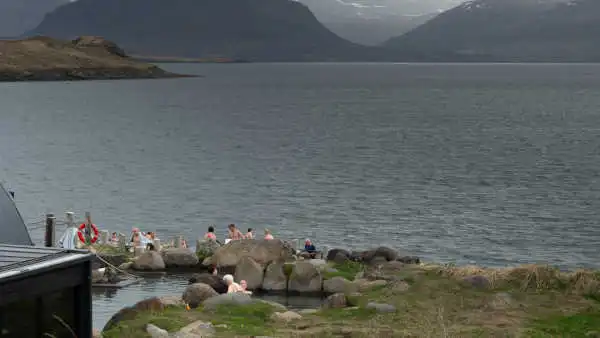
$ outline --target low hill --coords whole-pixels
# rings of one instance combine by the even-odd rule
[[[596,44],[597,34],[600,29],[600,1],[594,0],[477,0],[470,1],[441,14],[423,25],[399,37],[389,40],[384,46],[399,51],[409,51],[426,56],[437,55],[446,55],[449,60],[467,58],[482,61],[510,61],[533,62],[540,61],[557,62],[600,61],[600,45]]]
[[[178,0],[171,1],[158,0],[79,0],[62,6],[47,15],[38,27],[27,35],[44,35],[61,38],[72,38],[77,35],[98,35],[116,42],[131,54],[159,57],[222,58],[254,61],[314,61],[367,59],[380,52],[370,50],[342,39],[323,26],[306,6],[298,2],[290,0]]]
[[[136,78],[155,78],[176,76],[161,69],[154,65],[138,62],[129,58],[125,54],[116,44],[97,37],[82,37],[72,41],[65,41],[42,37],[35,37],[22,40],[6,40],[0,41],[0,81],[37,81],[60,80],[109,79]]]

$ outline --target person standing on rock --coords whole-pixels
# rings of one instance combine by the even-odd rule
[[[243,234],[237,228],[234,224],[230,224],[228,227],[228,235],[230,240],[240,240],[244,238]]]
[[[265,229],[264,231],[265,235],[264,239],[267,240],[273,240],[274,238],[274,237],[269,229]]]
[[[208,228],[208,232],[204,235],[204,239],[216,241],[217,239],[215,232],[215,230],[213,226],[209,226]]]

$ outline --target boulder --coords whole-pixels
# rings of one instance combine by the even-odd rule
[[[341,293],[336,293],[327,297],[323,304],[323,308],[331,309],[336,308],[343,308],[347,307],[347,300],[345,294]]]
[[[264,274],[264,278],[262,282],[262,289],[266,291],[283,291],[287,290],[287,286],[288,280],[285,274],[284,269],[284,263],[273,262],[267,266]]]
[[[377,288],[384,287],[388,285],[388,281],[383,280],[379,280],[371,281],[364,279],[359,279],[354,281],[354,284],[356,288],[357,288],[359,292],[366,292]]]
[[[315,266],[321,270],[322,270],[329,267],[326,261],[322,259],[311,259],[306,261]]]
[[[374,310],[379,313],[393,313],[397,311],[396,307],[392,305],[388,304],[380,303],[370,302],[366,305],[366,309],[370,309]]]
[[[92,270],[91,276],[92,282],[93,284],[98,283],[102,283],[104,282],[104,278],[105,268],[100,268],[102,269],[96,269]]]
[[[340,249],[332,249],[327,252],[326,260],[329,261],[333,261],[335,257],[339,254],[342,257],[344,257],[348,259],[350,258],[350,252],[346,251],[348,250]]]
[[[357,292],[353,292],[346,295],[346,298],[347,306],[359,306],[362,298],[363,298],[363,294]]]
[[[107,331],[116,326],[121,320],[130,320],[136,318],[139,313],[148,311],[157,312],[162,312],[166,308],[172,306],[181,306],[183,303],[180,297],[168,296],[170,297],[155,297],[143,300],[132,306],[126,307],[122,309],[111,317],[103,329],[103,331]]]
[[[262,266],[266,266],[273,262],[284,262],[292,258],[295,250],[287,243],[279,239],[269,240],[261,240],[254,239],[250,240],[239,240],[231,241],[227,244],[216,249],[211,257],[203,263],[217,266],[218,268],[227,267],[234,267],[238,265],[242,257],[249,257]]]
[[[421,262],[419,257],[415,256],[404,256],[397,258],[397,261],[407,264],[420,264]]]
[[[199,283],[203,283],[208,285],[212,287],[217,293],[222,294],[227,292],[228,287],[221,277],[214,275],[206,273],[202,273],[200,274],[195,274],[188,280],[189,284]]]
[[[288,282],[288,291],[303,293],[307,293],[322,292],[323,278],[318,267],[306,261],[300,261],[295,264]]]
[[[387,261],[393,261],[397,259],[398,255],[397,251],[387,247],[382,246],[375,249],[362,252],[361,257],[361,261],[365,263],[370,264],[375,258],[380,257]]]
[[[216,310],[219,306],[226,305],[244,305],[251,304],[255,301],[249,295],[242,293],[226,293],[228,294],[223,294],[212,297],[204,301],[203,305],[203,309],[207,311],[212,311]]]
[[[176,333],[171,336],[177,338],[197,338],[201,337],[203,338],[215,336],[216,332],[214,326],[209,322],[205,322],[200,320],[189,324]]]
[[[331,294],[340,293],[353,292],[357,289],[355,284],[342,277],[334,277],[330,279],[324,280],[323,285],[323,291],[327,293],[333,293]]]
[[[271,320],[281,322],[288,322],[296,320],[302,319],[301,315],[295,312],[291,311],[287,311],[285,312],[276,312],[271,315]]]
[[[162,253],[163,260],[167,268],[174,267],[192,267],[197,265],[199,261],[195,253],[185,248],[168,248],[170,249],[165,249]]]
[[[388,261],[384,260],[378,264],[370,264],[365,270],[364,278],[371,280],[392,280],[396,279],[401,272],[405,269],[405,264],[399,261]],[[378,257],[371,262],[383,259],[384,258]]]
[[[248,289],[253,290],[260,289],[262,285],[263,281],[264,273],[264,268],[250,257],[242,257],[239,262],[235,269],[234,279],[237,281],[246,280]]]
[[[334,257],[332,260],[335,264],[344,264],[349,261],[350,261],[350,258],[346,255],[344,253],[338,252]]]
[[[197,307],[206,300],[210,298],[218,295],[218,293],[208,285],[203,283],[196,283],[187,286],[182,296],[183,301],[188,304],[192,309]]]
[[[146,331],[148,335],[152,338],[169,338],[169,332],[165,330],[160,328],[153,324],[147,324],[146,327]]]
[[[132,269],[136,270],[145,271],[150,271],[163,270],[165,269],[165,265],[164,261],[162,257],[158,252],[152,251],[147,251],[142,254],[134,261],[132,265]]]

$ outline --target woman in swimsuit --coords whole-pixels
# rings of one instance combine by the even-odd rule
[[[215,231],[213,226],[209,226],[208,228],[208,232],[204,235],[204,239],[216,240],[217,239],[215,234],[214,231]]]

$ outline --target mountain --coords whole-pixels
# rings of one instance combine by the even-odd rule
[[[45,16],[44,20],[26,35],[45,35],[60,38],[73,38],[80,35],[102,36],[119,44],[130,54],[149,56],[171,56],[200,58],[217,57],[255,61],[359,60],[377,57],[380,52],[354,44],[339,37],[323,26],[306,6],[298,2],[289,0],[90,0],[79,0],[61,6]]]
[[[600,45],[596,44],[597,34],[600,30],[600,1],[596,0],[477,0],[467,2],[443,13],[424,24],[405,34],[387,41],[384,46],[399,51],[409,51],[425,56],[443,56],[449,60],[471,59],[481,61],[509,61],[536,62],[540,61],[555,62],[600,61]]]
[[[422,24],[445,10],[460,4],[464,0],[345,0],[298,0],[306,5],[324,25],[338,35],[350,41],[365,45],[378,45],[393,37],[406,32]]]
[[[46,13],[69,1],[67,0],[0,0],[0,36],[7,37],[11,37],[19,35],[26,31],[35,27],[43,18]]]

